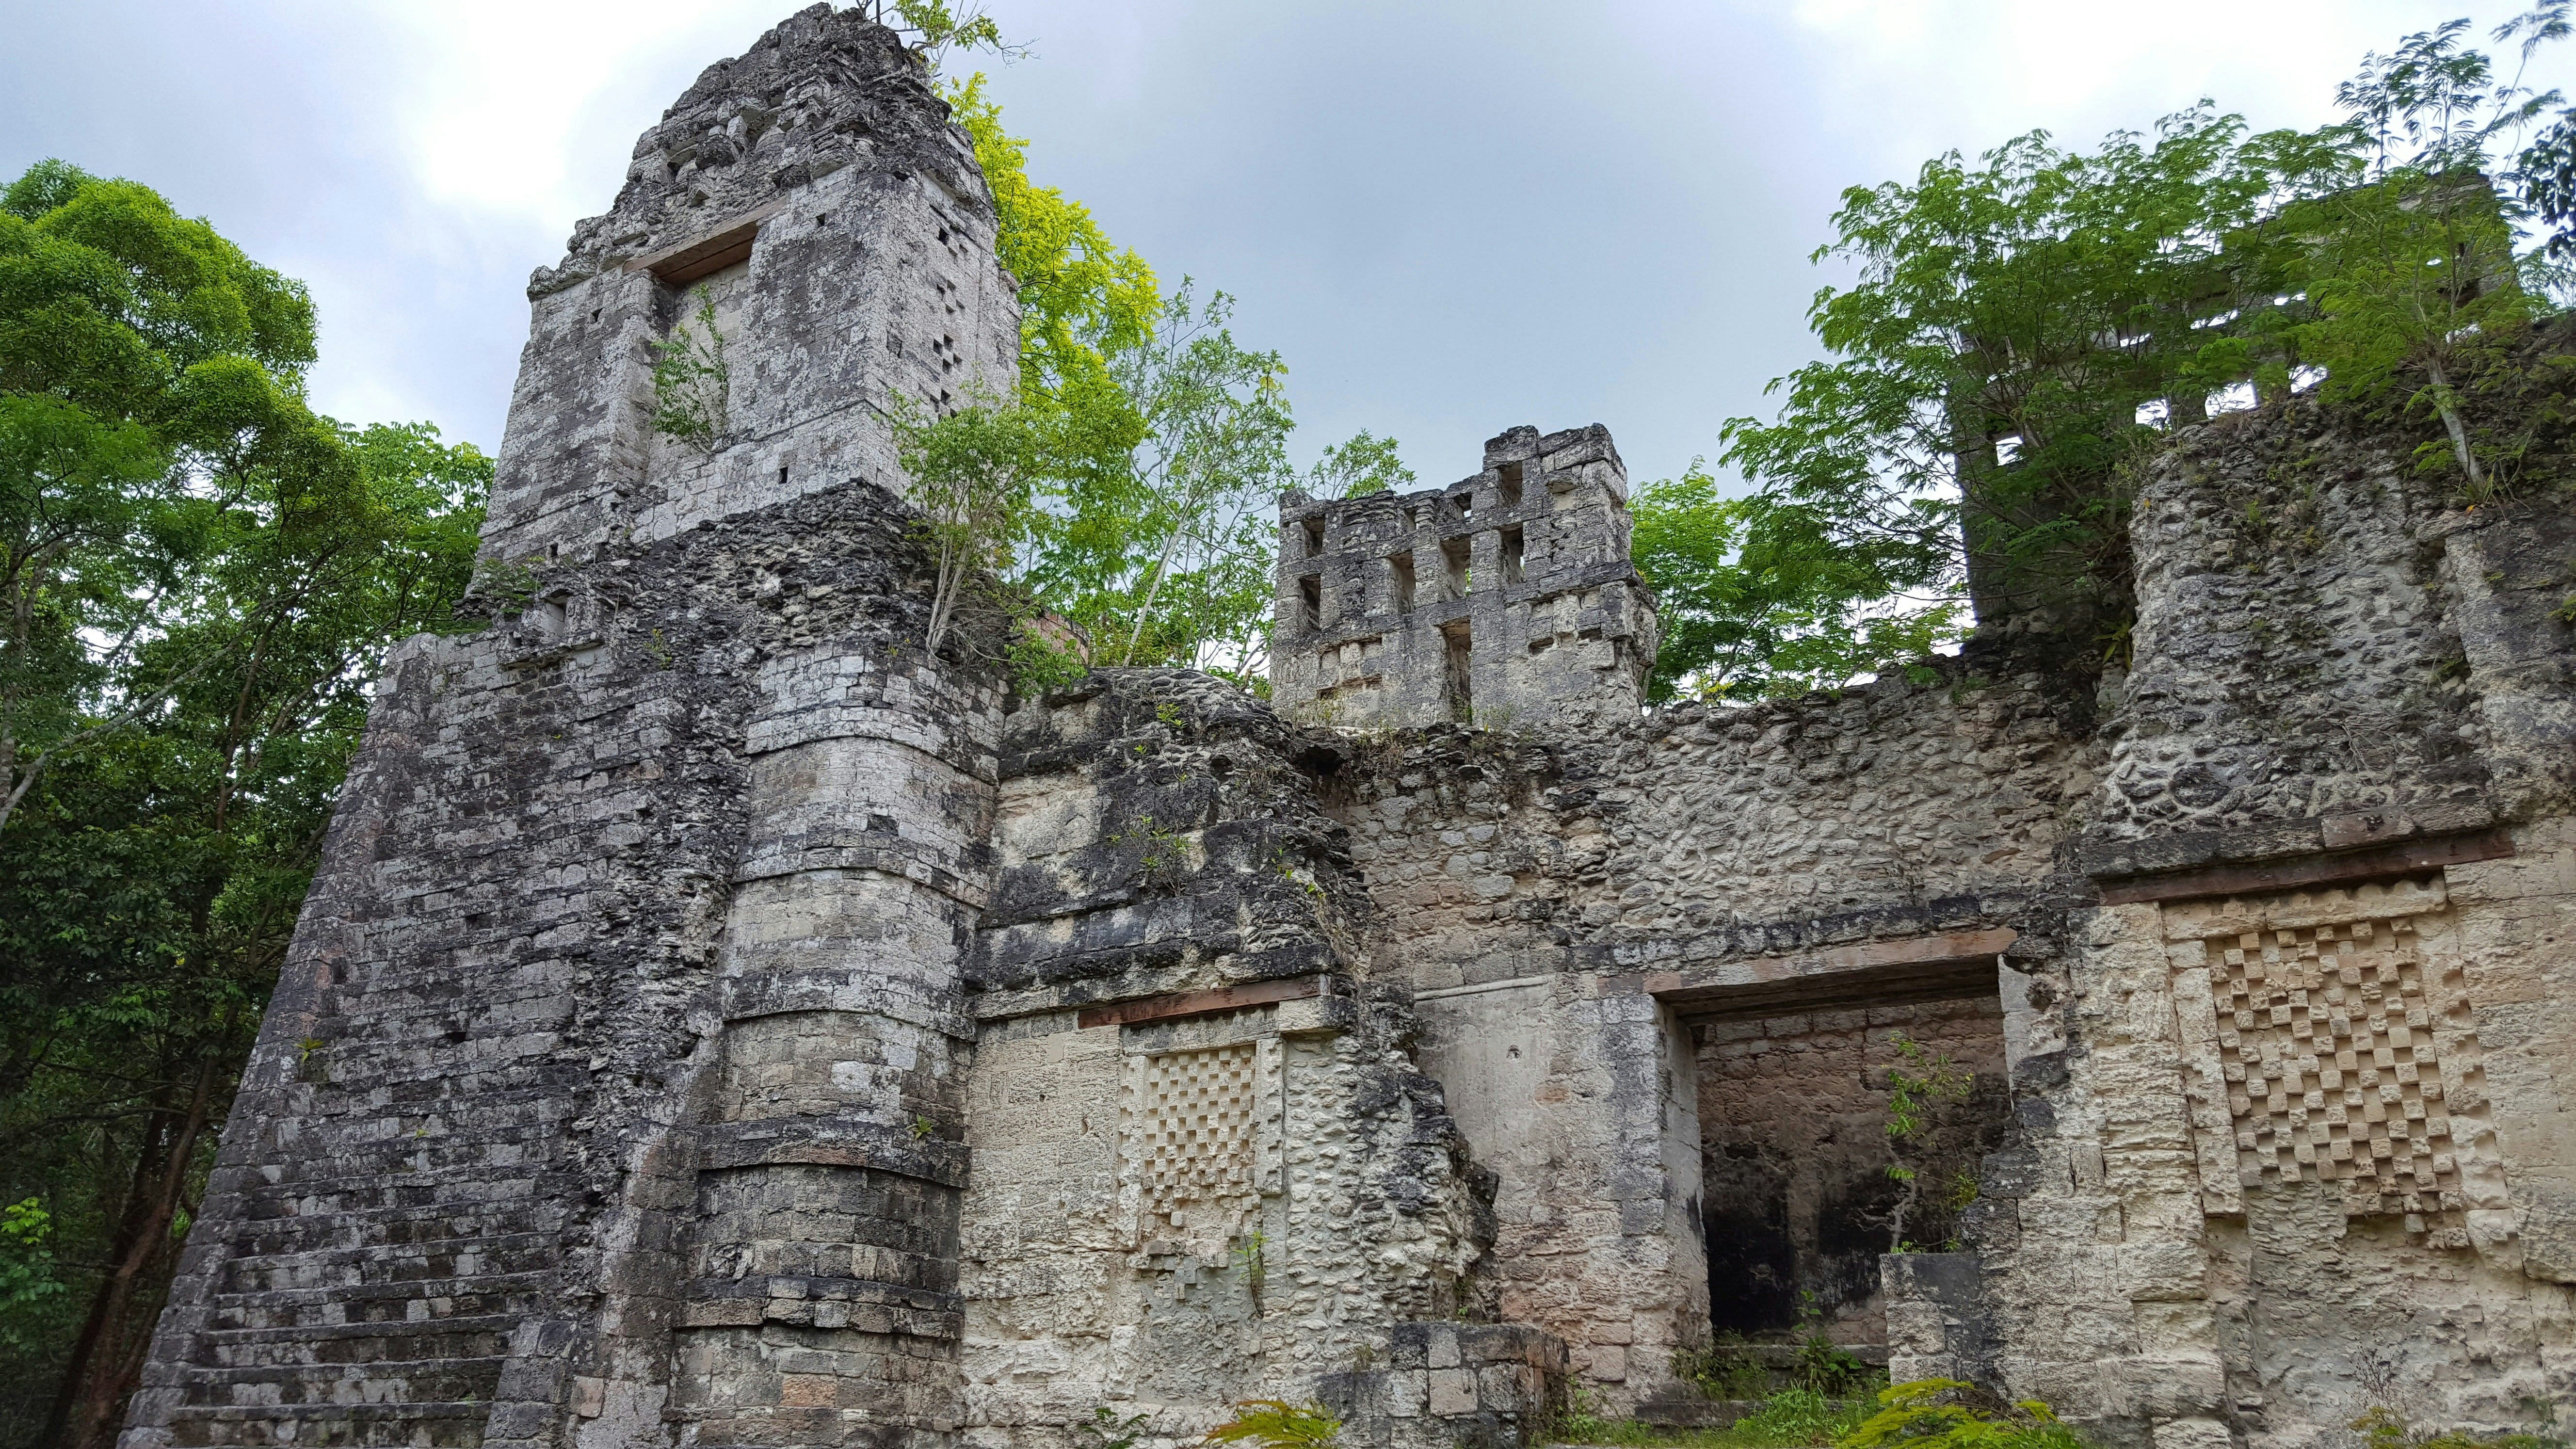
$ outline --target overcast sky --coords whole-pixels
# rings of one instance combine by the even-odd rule
[[[2209,96],[2262,126],[2320,124],[2361,53],[2454,14],[2489,29],[2520,6],[2371,0],[1918,0],[1760,0],[1603,4],[990,0],[994,15],[1036,55],[992,74],[1011,131],[1029,137],[1032,176],[1065,189],[1172,281],[1187,273],[1239,296],[1237,338],[1287,355],[1301,458],[1361,427],[1395,435],[1427,484],[1473,472],[1482,440],[1511,425],[1609,424],[1638,480],[1667,476],[1714,447],[1724,417],[1768,408],[1763,384],[1813,355],[1803,311],[1826,274],[1807,262],[1843,186],[1903,177],[1945,149],[1975,152],[2032,127],[2084,144]],[[711,61],[738,52],[795,5],[773,0],[0,0],[0,172],[52,155],[148,183],[314,290],[323,323],[317,404],[349,422],[427,418],[453,437],[496,448],[526,322],[525,276],[557,258],[572,223],[611,201],[636,135]],[[2535,64],[2532,79],[2576,91],[2576,44]]]

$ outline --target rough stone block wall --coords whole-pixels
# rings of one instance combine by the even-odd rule
[[[1983,657],[1954,663],[1938,685],[1888,681],[1837,696],[1734,711],[1683,706],[1578,733],[1425,731],[1361,736],[1329,795],[1381,911],[1372,949],[1413,989],[1426,1029],[1420,1058],[1442,1082],[1477,1161],[1496,1170],[1498,1237],[1489,1276],[1496,1317],[1542,1324],[1568,1340],[1572,1365],[1609,1404],[1626,1406],[1676,1394],[1670,1354],[1708,1333],[1708,1271],[1703,1254],[1703,1124],[1688,1019],[1732,1004],[1865,1004],[1869,992],[1995,995],[2025,1047],[2049,1029],[2030,1013],[2021,972],[2048,958],[2064,905],[2055,857],[2094,781],[2089,695]],[[1931,960],[1846,970],[1835,954],[1929,939],[1972,943]]]
[[[1605,429],[1597,425],[1540,436],[1534,427],[1517,427],[1486,443],[1483,471],[1446,489],[1317,503],[1294,489],[1282,498],[1272,676],[1273,702],[1291,717],[1347,727],[1455,721],[1496,728],[1613,722],[1635,716],[1657,642],[1651,597],[1629,561],[1626,473]]]
[[[1454,1317],[1485,1236],[1479,1185],[1438,1090],[1403,1049],[1415,1026],[1400,999],[1375,988],[1360,944],[1370,905],[1316,796],[1315,772],[1337,768],[1338,752],[1204,675],[1134,670],[1017,711],[1006,740],[996,899],[978,934],[976,1011],[983,1024],[968,1113],[974,1168],[965,1211],[967,1438],[986,1445],[1061,1443],[1103,1407],[1164,1440],[1214,1427],[1244,1397],[1304,1398],[1386,1356],[1418,1320]],[[1474,1422],[1514,1443],[1546,1400],[1538,1374],[1500,1374],[1460,1406],[1386,1410],[1368,1442],[1413,1442],[1427,1423]],[[1553,1338],[1516,1329],[1523,1362]]]
[[[2135,533],[2141,589],[2136,665],[2108,725],[2112,763],[2095,821],[2066,851],[2104,901],[2070,913],[2064,975],[2024,998],[2035,1019],[2056,1016],[2067,1050],[2030,1057],[2015,1074],[2022,1141],[1992,1161],[1968,1233],[1982,1272],[1974,1307],[1896,1368],[1969,1360],[2118,1440],[2321,1444],[2373,1403],[2425,1424],[2524,1429],[2576,1395],[2566,1229],[2568,1042],[2540,998],[2557,988],[2574,910],[2564,773],[2551,754],[2566,737],[2567,632],[2541,610],[2565,520],[2524,506],[2466,514],[2402,467],[2403,451],[2306,402],[2187,433],[2147,480]],[[1917,1328],[1939,1315],[1930,1294],[1905,1310]]]

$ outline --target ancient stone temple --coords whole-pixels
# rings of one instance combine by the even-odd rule
[[[2576,519],[2515,504],[2455,512],[2394,444],[2298,402],[2184,429],[2148,474],[2134,519],[2139,621],[2118,650],[2033,651],[2000,630],[1898,679],[1756,707],[1641,705],[1657,619],[1628,559],[1625,474],[1603,429],[1505,431],[1450,489],[1283,505],[1273,703],[1187,671],[1108,671],[1034,699],[971,650],[923,651],[932,576],[906,526],[885,412],[1011,386],[1018,316],[971,149],[891,32],[818,4],[703,76],[640,142],[619,200],[542,271],[485,541],[484,629],[395,653],[131,1415],[127,1446],[1066,1446],[1097,1414],[1177,1444],[1256,1396],[1321,1400],[1354,1446],[1526,1443],[1574,1385],[1605,1413],[1697,1413],[1674,1356],[1732,1334],[1756,1369],[1810,1335],[1901,1378],[1951,1375],[2046,1400],[2105,1445],[2321,1445],[2372,1402],[2430,1424],[2529,1428],[2576,1399],[2576,664],[2565,608]],[[690,334],[718,360],[699,429],[658,428],[652,345]],[[1906,1082],[1924,1112],[1919,1132],[1887,1132]]]

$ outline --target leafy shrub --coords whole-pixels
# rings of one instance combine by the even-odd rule
[[[1833,1444],[1868,1418],[1868,1404],[1835,1398],[1804,1388],[1791,1388],[1772,1395],[1754,1413],[1736,1422],[1727,1433],[1731,1442],[1749,1449]]]
[[[1319,1403],[1292,1404],[1281,1399],[1247,1401],[1237,1404],[1237,1418],[1210,1431],[1206,1437],[1210,1443],[1249,1443],[1261,1449],[1322,1449],[1337,1444],[1343,1421]]]
[[[2083,1441],[2037,1399],[2009,1403],[1975,1385],[1957,1380],[1927,1379],[1892,1386],[1879,1394],[1880,1409],[1835,1442],[1837,1449],[1880,1449],[1884,1446],[1901,1446],[1905,1449],[2083,1449]]]
[[[1677,1349],[1671,1357],[1672,1374],[1714,1401],[1760,1398],[1770,1387],[1770,1371],[1747,1353],[1741,1338],[1730,1334],[1705,1344]]]

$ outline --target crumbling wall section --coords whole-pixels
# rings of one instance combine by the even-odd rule
[[[1412,987],[1426,1027],[1421,1060],[1443,1083],[1478,1161],[1497,1170],[1496,1314],[1555,1330],[1604,1402],[1628,1406],[1678,1393],[1670,1355],[1708,1332],[1708,1273],[1702,1249],[1702,1121],[1689,1023],[1698,1014],[1766,1003],[1782,1011],[1868,1008],[1872,995],[1983,994],[1999,1003],[2010,1061],[2056,1048],[2042,1012],[2069,899],[2056,859],[2096,779],[2089,692],[1979,655],[1839,694],[1738,710],[1685,705],[1584,732],[1358,731],[1330,797],[1381,910],[1371,950],[1383,973]]]
[[[1616,722],[1635,715],[1657,645],[1652,599],[1630,563],[1626,473],[1606,429],[1596,425],[1544,435],[1524,425],[1487,441],[1482,472],[1442,490],[1318,502],[1293,489],[1282,498],[1272,676],[1274,702],[1292,718],[1340,726],[1419,725],[1449,720],[1489,728],[1567,726]]]
[[[1478,1180],[1437,1088],[1406,1052],[1415,1026],[1400,997],[1373,985],[1361,945],[1373,908],[1315,794],[1315,772],[1338,768],[1338,752],[1214,679],[1178,671],[1116,671],[1013,715],[1006,746],[996,899],[977,936],[977,1014],[984,1028],[969,1104],[974,1168],[966,1206],[968,1438],[985,1444],[1061,1443],[1102,1409],[1162,1440],[1218,1424],[1246,1397],[1307,1398],[1396,1357],[1402,1327],[1471,1310],[1465,1282],[1486,1235]],[[1544,1402],[1543,1374],[1495,1369],[1480,1394],[1471,1368],[1463,1401],[1444,1373],[1438,1400],[1333,1390],[1378,1417],[1370,1442],[1447,1444],[1453,1420],[1517,1441]],[[1544,1336],[1525,1330],[1511,1363],[1525,1369]]]

